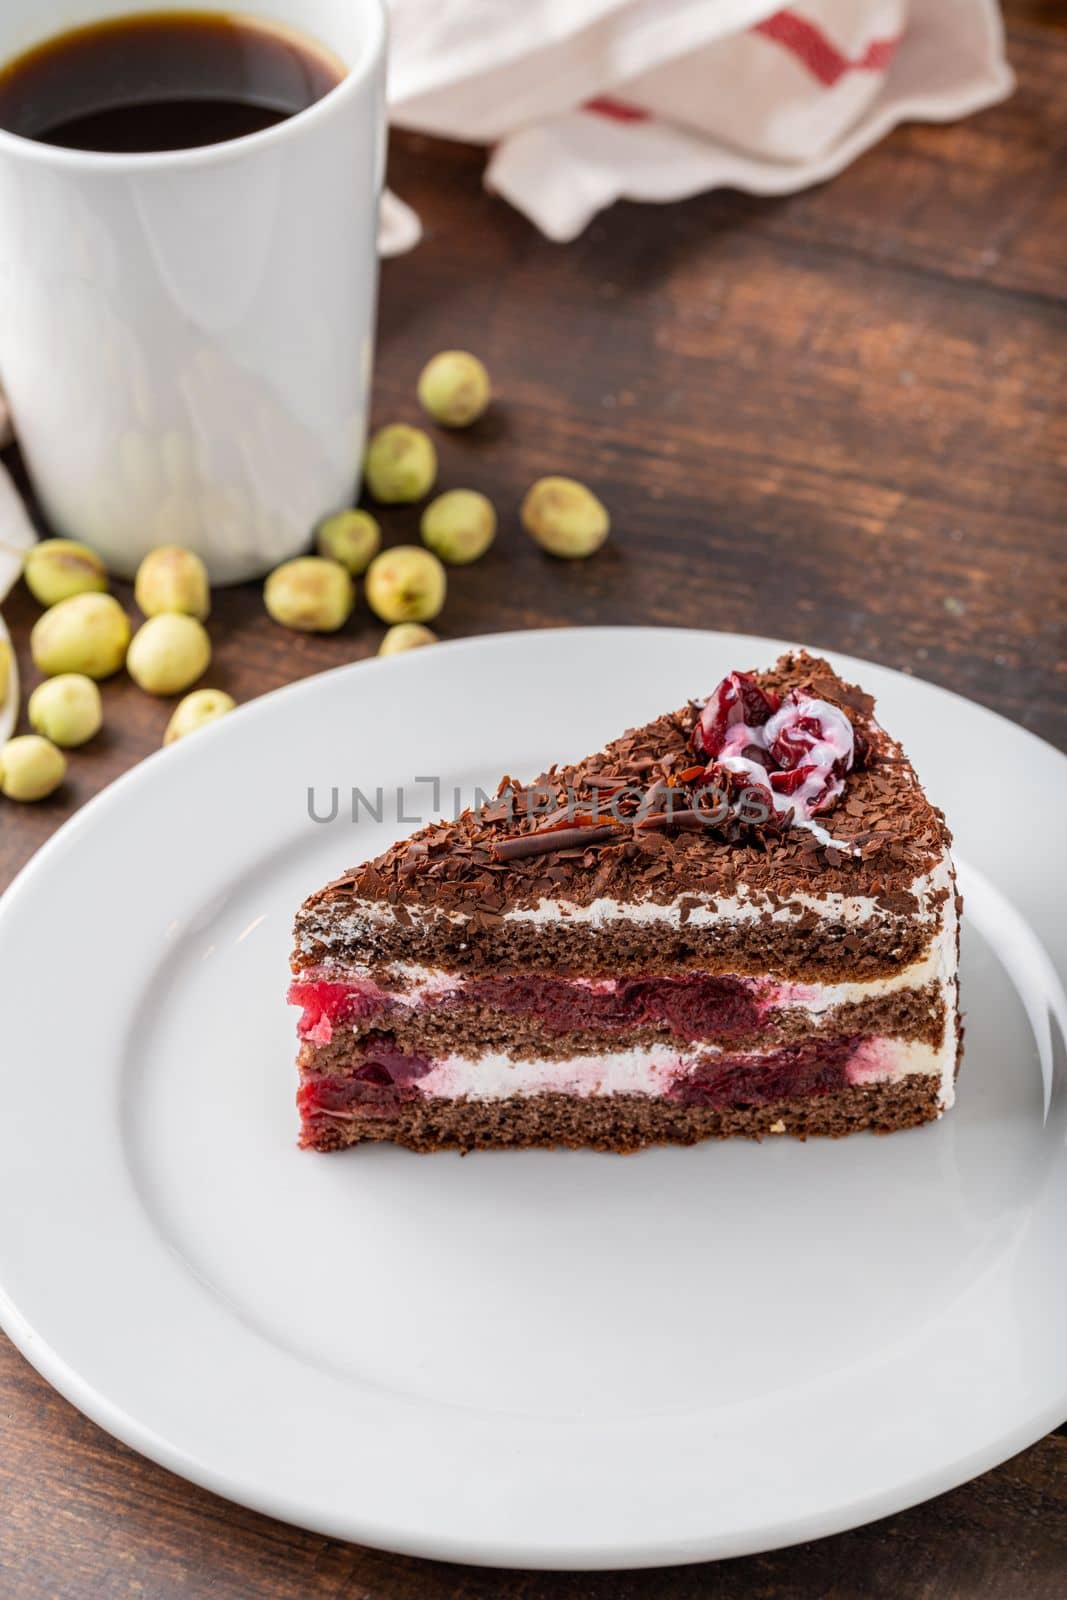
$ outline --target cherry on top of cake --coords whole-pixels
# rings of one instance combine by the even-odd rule
[[[525,786],[503,778],[495,800],[456,819],[430,825],[329,885],[316,900],[374,900],[392,903],[402,921],[405,903],[492,921],[513,908],[529,908],[548,898],[586,905],[598,899],[663,902],[733,896],[740,887],[782,903],[799,893],[870,896],[886,909],[908,916],[918,908],[909,887],[941,859],[951,841],[941,813],[929,804],[900,746],[875,722],[873,698],[837,677],[827,661],[801,652],[784,656],[768,671],[729,674],[709,697],[634,729],[574,766],[555,767]]]

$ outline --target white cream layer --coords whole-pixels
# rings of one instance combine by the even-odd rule
[[[497,1100],[553,1091],[584,1098],[624,1094],[663,1096],[693,1057],[662,1045],[650,1048],[552,1061],[515,1059],[502,1052],[487,1052],[473,1059],[456,1056],[441,1058],[417,1084],[421,1096],[451,1098],[463,1096],[476,1100]],[[896,1082],[913,1075],[930,1075],[940,1078],[939,1104],[944,1108],[952,1104],[956,1051],[956,1033],[953,1021],[941,1046],[877,1038],[862,1044],[848,1065],[849,1081],[856,1084]],[[702,1047],[700,1056],[713,1059],[720,1052]]]
[[[624,902],[602,897],[585,906],[564,900],[542,900],[536,907],[511,909],[504,913],[504,922],[539,925],[563,923],[606,930],[619,921],[640,925],[696,928],[753,923],[769,916],[773,922],[787,924],[811,910],[825,923],[835,926],[860,927],[871,922],[898,920],[871,897],[830,893],[822,896],[796,892],[782,905],[762,893],[743,888],[732,897],[687,895],[666,903],[647,901]],[[365,929],[396,923],[391,906],[375,901],[363,901],[343,917],[333,909],[324,916],[322,924],[301,937],[305,948],[322,941],[326,946],[356,942]],[[937,922],[941,917],[941,896],[948,890],[950,900],[955,880],[951,858],[946,854],[930,872],[912,881],[908,891],[917,901],[916,911],[904,919]],[[413,903],[406,908],[414,921],[437,920],[443,915],[439,908],[423,908]],[[455,910],[447,915],[448,922],[461,925],[470,918]],[[689,908],[683,919],[683,905]]]

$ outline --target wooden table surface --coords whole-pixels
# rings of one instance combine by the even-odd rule
[[[484,487],[502,511],[501,536],[484,562],[453,575],[443,635],[594,622],[679,624],[799,637],[910,671],[990,706],[1061,746],[1067,745],[1064,685],[1067,305],[1067,36],[1056,0],[1009,5],[1009,44],[1020,87],[1009,103],[955,126],[903,128],[830,185],[778,202],[719,193],[666,209],[619,206],[568,248],[553,246],[480,186],[481,152],[408,138],[394,141],[392,182],[425,219],[423,247],[384,266],[375,419],[416,418],[412,387],[422,361],[439,347],[470,346],[489,362],[501,399],[482,426],[443,445],[443,482]],[[138,1458],[79,1415],[0,1339],[0,1592],[6,1597],[232,1597],[604,1600],[806,1596],[1060,1597],[1067,1588],[1067,1436],[1053,1435],[974,1483],[872,1526],[788,1551],[671,1572],[583,1575],[501,1573],[419,1562],[332,1542],[238,1509]],[[374,652],[382,631],[362,609],[338,637],[288,635],[266,620],[255,586],[219,593],[211,624],[216,660],[209,679],[245,700],[290,680]],[[74,760],[63,795],[36,807],[0,809],[0,887],[77,805],[158,744],[170,708],[119,680],[105,686],[106,731]],[[595,484],[613,511],[615,534],[602,554],[586,564],[555,565],[524,541],[515,507],[529,481],[557,470]],[[20,587],[4,609],[31,685],[26,640],[36,609]],[[389,515],[389,537],[410,538],[416,513]]]

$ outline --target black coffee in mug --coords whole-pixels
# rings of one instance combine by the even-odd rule
[[[85,151],[131,153],[171,151],[226,141],[259,131],[311,106],[339,83],[346,73],[343,64],[324,47],[296,32],[235,14],[182,11],[124,16],[71,30],[46,41],[0,68],[0,128],[32,140]]]

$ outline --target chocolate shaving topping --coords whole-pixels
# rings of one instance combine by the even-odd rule
[[[713,826],[687,802],[686,780],[695,781],[689,742],[701,702],[693,702],[625,735],[585,761],[552,769],[527,785],[506,778],[488,806],[424,828],[322,890],[309,905],[344,907],[366,900],[487,919],[490,924],[511,908],[528,908],[549,897],[586,905],[601,895],[626,901],[685,899],[704,906],[744,890],[766,896],[769,907],[789,903],[800,893],[870,895],[889,913],[909,916],[916,910],[909,886],[941,856],[950,840],[943,818],[927,801],[900,747],[872,719],[870,697],[839,680],[826,662],[801,654],[784,657],[769,671],[752,674],[764,689],[778,693],[802,686],[843,709],[863,737],[865,762],[853,771],[828,823],[835,840],[860,852],[858,856],[823,844],[807,829],[741,826],[734,818]]]

